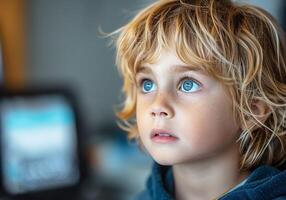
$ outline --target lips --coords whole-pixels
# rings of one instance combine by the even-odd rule
[[[170,143],[174,142],[178,140],[178,137],[170,131],[161,129],[153,129],[151,133],[151,140],[156,143]]]

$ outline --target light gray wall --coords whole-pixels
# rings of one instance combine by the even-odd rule
[[[236,0],[239,2],[247,3],[259,6],[271,13],[275,18],[281,20],[281,18],[285,11],[285,7],[281,5],[286,2],[284,1],[286,0]]]
[[[115,65],[114,47],[108,47],[110,40],[102,37],[99,30],[100,26],[106,32],[111,32],[118,28],[134,15],[134,11],[146,5],[147,0],[45,0],[30,0],[27,5],[28,17],[28,37],[29,57],[27,77],[28,85],[66,85],[74,90],[80,101],[80,105],[83,115],[83,120],[89,131],[95,131],[99,129],[103,129],[107,126],[116,126],[114,114],[114,106],[119,103],[119,96],[121,85],[121,81]]]

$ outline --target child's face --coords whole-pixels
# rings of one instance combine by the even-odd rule
[[[138,84],[136,116],[141,141],[154,159],[161,164],[171,165],[207,159],[221,155],[229,150],[233,150],[238,145],[234,145],[240,129],[232,115],[232,106],[230,98],[220,83],[213,78],[203,73],[199,70],[192,70],[176,56],[176,54],[168,51],[164,51],[157,62],[153,64],[146,64],[139,71],[136,76],[137,86]]]

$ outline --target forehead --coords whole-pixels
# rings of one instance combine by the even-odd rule
[[[196,71],[201,71],[202,69],[196,65],[189,63],[191,64],[188,64],[182,61],[174,51],[167,50],[163,50],[155,61],[151,62],[142,62],[142,64],[140,64],[136,71],[136,75],[138,73],[149,73],[153,71],[153,70],[168,69],[168,71],[173,72],[178,72],[191,71],[189,70]]]

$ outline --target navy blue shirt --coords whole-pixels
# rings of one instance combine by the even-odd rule
[[[244,184],[221,197],[219,200],[241,200],[239,199],[248,200],[286,200],[286,170],[280,170],[276,168],[266,165],[262,165],[254,170],[252,172],[248,177],[246,182]],[[174,183],[172,171],[171,167],[167,166],[162,166],[156,163],[152,167],[152,173],[147,181],[146,189],[138,195],[137,200],[174,200]]]

